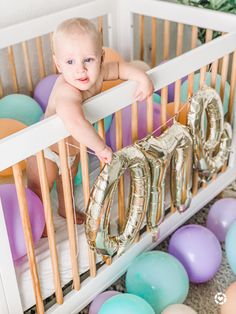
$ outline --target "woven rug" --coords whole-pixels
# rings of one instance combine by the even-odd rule
[[[233,274],[230,268],[226,258],[225,249],[224,243],[220,246],[222,246],[222,262],[220,268],[213,279],[211,281],[201,284],[194,284],[190,283],[190,286],[188,296],[184,303],[190,306],[199,314],[216,314],[220,313],[220,305],[216,304],[214,299],[215,295],[219,292],[225,292],[227,288],[236,278]],[[186,224],[200,224],[204,226],[206,225],[206,219],[210,208],[213,203],[218,199],[226,197],[236,197],[236,182],[232,184],[213,200],[209,203],[203,208],[195,215],[191,219],[186,222]],[[126,292],[125,287],[125,275],[110,287],[106,290],[115,290],[121,292]],[[168,238],[160,244],[156,249],[166,252],[168,247],[169,239]],[[89,306],[88,306],[83,310],[77,314],[88,314]],[[236,308],[235,311],[236,314]]]

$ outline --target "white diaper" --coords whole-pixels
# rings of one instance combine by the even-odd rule
[[[49,147],[44,149],[44,156],[45,158],[50,160],[57,164],[59,172],[59,175],[61,175],[61,167],[60,158],[58,154],[54,152],[53,152]],[[75,160],[76,156],[68,156],[68,165],[70,169],[73,164]]]

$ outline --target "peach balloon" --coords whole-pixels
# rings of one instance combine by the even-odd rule
[[[104,55],[104,63],[111,62],[115,61],[124,62],[124,60],[122,56],[117,52],[113,49],[108,47],[103,47]]]
[[[225,294],[226,294],[226,302],[220,306],[221,312],[219,313],[224,314],[235,314],[236,312],[236,281],[235,281],[228,287]]]
[[[120,54],[113,49],[108,47],[103,47],[104,55],[104,63],[112,62],[116,62],[116,61],[120,62],[124,62],[124,60]],[[109,89],[118,85],[123,82],[122,80],[118,79],[116,80],[104,81],[102,85],[102,91],[105,91]]]
[[[165,309],[161,314],[197,314],[197,312],[190,307],[184,304],[173,304],[171,305],[166,308]]]
[[[25,128],[28,126],[24,124],[23,123],[13,119],[0,119],[0,139],[2,139]],[[0,176],[5,177],[10,176],[14,173],[12,173],[12,168],[10,167],[0,172]],[[26,166],[26,165],[25,161],[21,161],[20,164],[21,169],[24,170]]]

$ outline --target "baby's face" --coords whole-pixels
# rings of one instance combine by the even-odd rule
[[[101,52],[91,36],[82,34],[84,35],[72,35],[74,36],[66,35],[61,35],[56,39],[55,46],[55,59],[57,66],[59,70],[62,74],[65,80],[71,85],[75,87],[80,90],[88,90],[95,84],[100,73],[101,59]]]

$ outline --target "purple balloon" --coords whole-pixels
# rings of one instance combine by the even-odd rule
[[[120,294],[120,292],[114,291],[106,291],[95,297],[95,298],[91,304],[89,308],[89,314],[98,314],[99,311],[104,302],[110,298],[118,294]]]
[[[21,219],[17,196],[15,184],[2,184],[0,187],[0,199],[2,204],[9,241],[12,254],[13,260],[17,260],[18,259],[26,254],[26,248]],[[37,195],[33,192],[30,189],[26,188],[26,197],[28,205],[28,209],[33,239],[33,240],[36,245],[43,232],[45,226],[45,222],[43,206],[41,201]]]
[[[206,226],[209,229],[215,234],[219,241],[224,241],[228,230],[233,221],[236,220],[236,199],[232,198],[225,198],[217,201],[212,205],[208,214]]]
[[[122,134],[123,148],[132,144],[131,121],[131,105],[122,109]],[[147,102],[143,101],[142,102],[138,102],[138,139],[140,139],[144,138],[147,134],[147,116],[146,103]],[[156,103],[153,103],[153,126],[154,130],[160,126],[161,124],[160,109],[160,105]],[[109,132],[110,140],[110,146],[112,147],[113,151],[116,151],[116,125],[115,118],[113,118]],[[155,136],[159,136],[161,134],[161,130],[159,128],[154,134]]]
[[[175,82],[174,82],[168,85],[168,103],[172,102],[174,101],[175,89]],[[181,80],[181,84],[188,79],[188,75],[184,76]],[[154,93],[156,93],[161,96],[161,90],[159,90]],[[163,61],[159,64],[163,64],[169,61],[167,60]]]
[[[193,224],[184,226],[177,230],[171,237],[168,249],[169,253],[176,257],[184,266],[188,274],[190,281],[194,283],[202,283],[212,279],[219,268],[221,263],[222,256],[221,247],[219,242],[215,235],[208,229],[200,225],[195,225]]]
[[[34,95],[33,97],[38,103],[41,107],[43,111],[44,113],[46,109],[48,104],[49,97],[51,93],[53,87],[55,83],[55,82],[59,75],[57,74],[52,74],[42,79],[36,86],[34,90]]]

